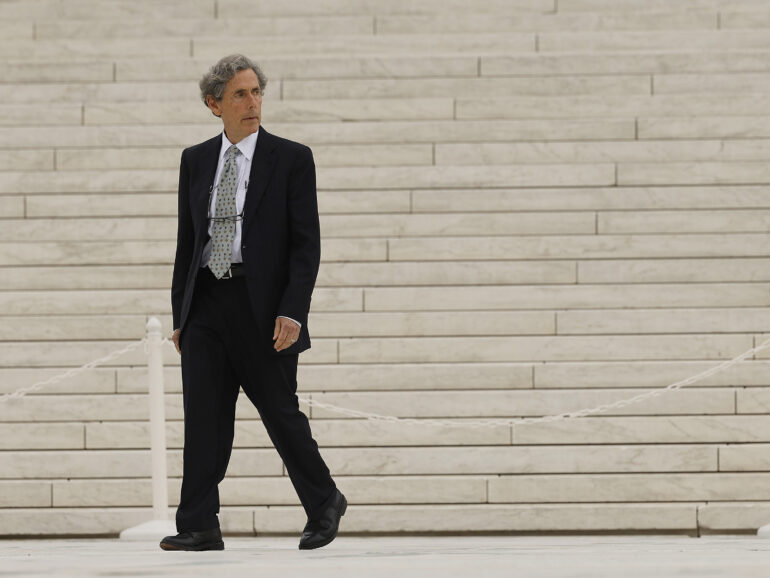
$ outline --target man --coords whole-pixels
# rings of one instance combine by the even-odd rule
[[[180,170],[177,248],[171,289],[175,344],[181,355],[185,430],[183,480],[176,520],[178,535],[165,537],[160,544],[164,550],[220,550],[224,548],[218,520],[219,505],[218,484],[224,477],[232,447],[236,401],[240,386],[258,410],[264,425],[283,462],[308,518],[299,543],[300,550],[322,547],[334,539],[348,502],[334,483],[314,441],[306,416],[300,411],[296,394],[297,355],[311,346],[306,322],[320,259],[320,238],[313,157],[309,147],[274,136],[261,128],[261,101],[266,79],[260,68],[243,55],[231,55],[220,60],[200,81],[201,97],[213,114],[223,120],[224,133],[183,151]]]

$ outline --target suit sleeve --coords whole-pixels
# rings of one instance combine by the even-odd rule
[[[307,322],[311,299],[320,263],[320,230],[317,200],[315,166],[311,150],[307,147],[302,147],[296,156],[289,181],[288,200],[289,235],[289,279],[279,305],[278,316],[285,316],[297,321],[304,326]]]
[[[182,304],[194,247],[194,235],[189,198],[189,172],[184,151],[181,158],[178,191],[178,221],[177,242],[171,289],[171,297],[173,321],[173,329],[180,328]]]

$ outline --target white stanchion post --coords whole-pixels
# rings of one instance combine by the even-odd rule
[[[168,520],[168,503],[165,420],[161,322],[155,317],[151,317],[147,324],[148,352],[148,370],[150,413],[152,468],[153,498],[153,512],[154,520]]]
[[[175,534],[175,524],[168,520],[168,498],[165,427],[165,410],[163,372],[162,329],[161,322],[155,317],[151,317],[146,324],[148,352],[148,378],[150,414],[152,473],[153,513],[153,520],[125,530],[121,532],[120,538],[137,540],[152,539],[160,539],[169,534]]]

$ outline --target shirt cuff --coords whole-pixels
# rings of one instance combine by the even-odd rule
[[[285,316],[279,316],[277,317],[288,319],[298,325],[300,328],[301,330],[302,325],[301,323],[289,317]]]

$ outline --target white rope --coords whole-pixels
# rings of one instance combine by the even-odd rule
[[[407,423],[438,427],[456,427],[479,428],[523,425],[583,417],[627,406],[686,386],[721,372],[764,349],[770,348],[770,338],[759,345],[733,358],[700,373],[662,388],[641,394],[612,403],[570,412],[533,418],[520,418],[500,420],[451,420],[404,418],[361,411],[318,401],[307,397],[298,396],[298,400],[310,406],[320,408],[351,417],[377,421]],[[144,344],[146,353],[147,339],[143,338],[107,355],[61,374],[19,389],[11,393],[4,394],[0,399],[1,403],[13,398],[19,398],[50,385],[72,377],[116,358]],[[161,341],[175,348],[173,341],[165,338]]]
[[[770,338],[760,345],[748,350],[732,359],[686,379],[671,384],[663,388],[644,393],[609,404],[604,404],[596,407],[558,414],[533,418],[522,418],[499,420],[465,420],[461,421],[453,420],[402,418],[355,410],[334,405],[303,397],[298,398],[303,402],[311,406],[326,409],[344,415],[376,421],[407,423],[438,427],[465,427],[469,428],[506,427],[549,422],[607,412],[612,409],[623,407],[681,388],[721,372],[762,350],[770,348]]]
[[[0,399],[0,403],[7,401],[13,398],[20,398],[32,392],[39,390],[48,385],[51,385],[80,374],[99,365],[112,360],[138,347],[147,341],[145,337],[140,340],[132,343],[121,349],[116,350],[103,357],[87,363],[77,368],[71,369],[62,374],[57,375],[36,383],[20,388],[13,392],[4,394]]]

